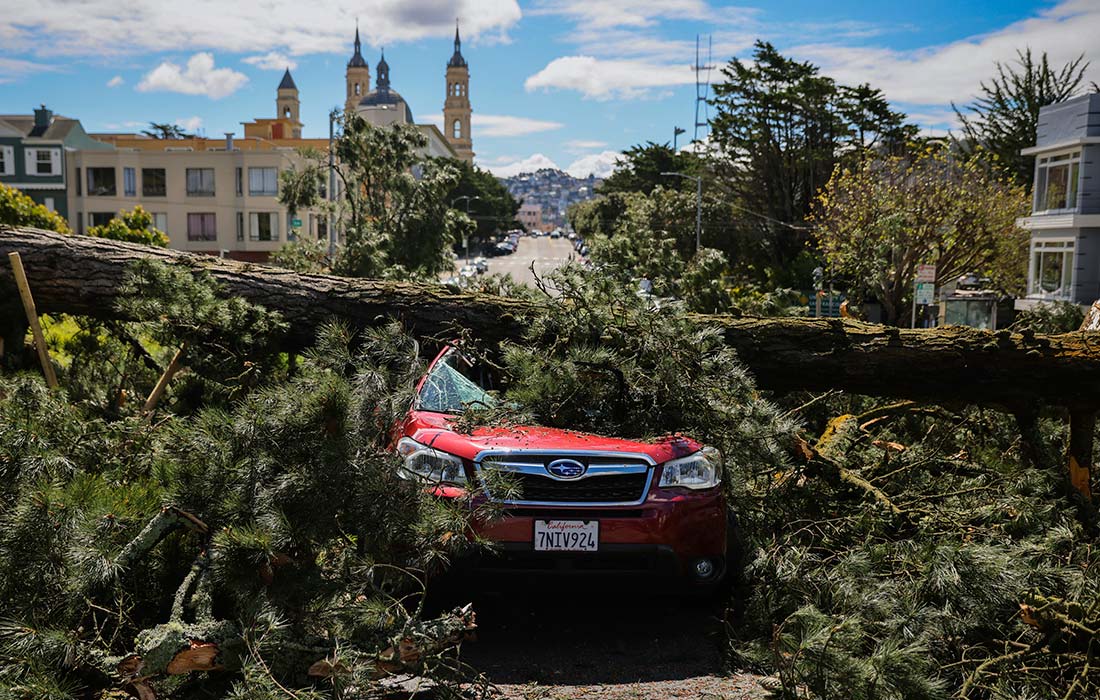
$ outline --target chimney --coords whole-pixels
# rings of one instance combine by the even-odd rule
[[[225,147],[226,151],[234,151],[234,132],[224,132],[225,138]]]
[[[39,133],[44,132],[50,125],[53,115],[52,111],[50,110],[44,104],[34,110],[34,123],[35,131]]]

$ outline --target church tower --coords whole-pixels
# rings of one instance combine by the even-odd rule
[[[299,109],[300,105],[298,90],[288,68],[285,73],[277,89],[277,119],[289,122],[290,138],[301,138],[301,123],[299,119]]]
[[[358,27],[356,27],[353,55],[347,64],[346,77],[346,95],[345,110],[353,112],[360,101],[370,90],[370,71],[369,66],[361,54],[361,46]]]
[[[455,151],[459,158],[471,163],[474,156],[470,126],[472,112],[469,97],[469,74],[468,65],[461,53],[461,43],[457,21],[454,45],[454,52],[447,65],[446,76],[447,93],[443,110],[444,122],[443,129],[444,135]]]

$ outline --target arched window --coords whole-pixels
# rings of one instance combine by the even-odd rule
[[[462,139],[462,125],[461,120],[456,119],[453,123],[453,138],[458,139]]]
[[[464,94],[463,91],[463,85],[461,84],[457,84],[456,87],[456,96],[461,96]]]
[[[360,94],[361,88],[359,83],[358,82],[354,84],[354,95],[359,96]]]
[[[291,115],[291,111],[289,107],[284,107],[284,118],[290,119]]]

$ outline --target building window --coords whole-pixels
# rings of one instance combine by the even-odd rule
[[[85,227],[84,222],[83,213],[78,211],[76,215],[77,227],[77,234],[83,235],[85,231]]]
[[[0,176],[7,176],[14,175],[15,171],[14,162],[14,149],[10,146],[0,146]]]
[[[1070,239],[1060,240],[1032,240],[1031,253],[1029,296],[1042,298],[1068,300],[1072,300],[1072,280],[1074,249],[1074,241]]]
[[[313,215],[316,220],[316,225],[317,239],[323,241],[328,239],[327,217],[324,215]]]
[[[81,167],[75,168],[76,190],[76,196],[82,196],[82,176]]]
[[[89,226],[93,227],[100,226],[107,226],[111,220],[115,218],[115,212],[91,212],[89,215]]]
[[[87,177],[87,192],[89,196],[116,196],[116,176],[114,167],[90,167],[86,169]]]
[[[462,138],[462,126],[460,120],[455,120],[453,123],[453,138],[458,139]]]
[[[187,213],[187,237],[189,241],[217,241],[215,213]]]
[[[52,212],[56,212],[55,197],[45,197],[43,204],[48,211]]]
[[[237,241],[244,241],[244,215],[241,211],[236,214],[236,237]]]
[[[243,170],[240,166],[235,169],[235,191],[237,196],[243,196]]]
[[[123,167],[124,183],[124,196],[136,196],[136,173],[134,168],[130,167]]]
[[[186,183],[188,196],[213,196],[215,193],[215,171],[211,168],[186,168]]]
[[[150,197],[162,197],[166,196],[166,171],[162,168],[142,168],[142,188],[143,196]]]
[[[360,83],[358,83],[358,82],[354,84],[354,94],[355,96],[359,96],[361,94],[361,90]]]
[[[275,196],[277,193],[277,168],[271,167],[251,167],[248,169],[249,179],[249,194],[253,196]]]
[[[152,213],[154,229],[155,228],[167,234],[167,213]]]
[[[1035,191],[1036,195],[1035,212],[1055,210],[1074,209],[1077,205],[1078,184],[1080,177],[1080,151],[1071,153],[1039,158],[1037,167]]]
[[[60,155],[60,150],[56,149],[34,148],[26,148],[25,153],[25,169],[27,175],[38,176],[52,176],[61,174]]]
[[[275,241],[279,240],[278,229],[278,214],[274,212],[254,212],[250,214],[250,231],[249,238],[253,241]]]

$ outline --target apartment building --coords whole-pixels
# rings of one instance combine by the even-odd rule
[[[1035,146],[1021,150],[1023,154],[1036,156],[1032,214],[1018,220],[1018,224],[1031,232],[1027,296],[1016,301],[1016,309],[1026,309],[1038,303],[1058,300],[1087,305],[1100,298],[1100,94],[1094,93],[1041,108],[1039,116]]]
[[[70,225],[78,232],[106,223],[118,213],[139,204],[153,215],[156,227],[168,234],[171,248],[261,262],[293,236],[327,238],[327,220],[317,211],[298,212],[293,218],[277,200],[280,170],[300,164],[299,148],[328,149],[326,139],[297,139],[269,140],[256,137],[216,139],[195,138],[166,140],[119,134],[94,136],[114,146],[110,151],[73,151],[68,160]]]

